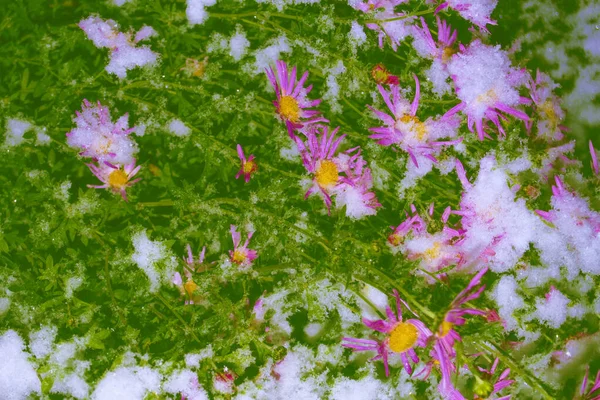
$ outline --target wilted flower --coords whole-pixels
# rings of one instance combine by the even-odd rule
[[[249,242],[253,235],[253,232],[248,232],[247,239],[244,244],[240,247],[241,239],[241,235],[236,229],[236,225],[231,225],[230,230],[234,246],[234,249],[229,251],[230,259],[232,262],[243,268],[247,268],[251,266],[253,261],[258,257],[256,250],[249,249],[248,246]]]
[[[363,323],[368,327],[379,332],[385,333],[387,337],[381,341],[368,339],[344,338],[342,346],[359,351],[376,351],[378,354],[371,360],[378,360],[382,358],[387,376],[389,376],[389,369],[388,360],[389,352],[400,354],[404,367],[408,374],[412,374],[412,368],[410,361],[414,363],[418,363],[419,359],[414,349],[416,347],[425,347],[428,339],[431,337],[431,332],[421,320],[413,319],[403,320],[402,316],[401,303],[405,304],[395,289],[394,294],[396,301],[396,314],[394,314],[389,306],[386,307],[387,320],[380,320],[374,321],[363,318]]]
[[[242,146],[239,143],[237,146],[237,152],[240,159],[242,163],[241,168],[236,175],[236,179],[243,175],[246,183],[250,181],[251,175],[259,168],[254,160],[254,155],[251,155],[246,159]]]
[[[527,85],[530,90],[531,98],[535,104],[539,119],[537,123],[538,137],[544,137],[550,140],[561,140],[564,136],[563,132],[568,129],[560,123],[565,118],[565,114],[561,107],[559,98],[551,92],[559,85],[554,83],[548,75],[542,73],[538,70],[536,75],[536,79],[529,77]]]
[[[150,37],[156,34],[155,30],[148,26],[144,26],[137,32],[133,38],[131,33],[122,33],[117,30],[117,23],[110,19],[106,21],[96,17],[90,17],[79,22],[79,27],[85,32],[89,39],[93,41],[95,46],[99,48],[110,48],[110,61],[106,68],[106,71],[114,74],[120,78],[125,78],[128,70],[138,66],[142,66],[155,63],[157,59],[157,54],[153,52],[146,46],[136,47],[137,43]]]
[[[294,131],[316,122],[327,122],[327,120],[319,116],[320,112],[316,110],[309,110],[308,108],[319,106],[321,99],[313,100],[306,99],[312,88],[312,84],[304,89],[304,84],[308,77],[308,70],[304,73],[299,81],[296,81],[297,77],[296,67],[295,65],[289,73],[287,65],[284,61],[278,60],[276,63],[276,69],[270,68],[266,70],[267,76],[276,93],[276,100],[273,102],[280,117],[285,123],[291,138],[295,137]]]
[[[188,58],[186,59],[185,66],[180,69],[186,73],[186,74],[190,76],[194,76],[200,78],[204,75],[206,67],[208,63],[208,57],[205,57],[202,61],[196,60],[198,59]]]
[[[73,120],[78,126],[66,134],[68,145],[82,150],[80,154],[85,157],[90,157],[95,161],[102,163],[106,161],[116,164],[129,164],[134,160],[133,156],[137,151],[137,145],[129,136],[136,127],[128,128],[128,114],[123,115],[114,123],[112,122],[109,109],[98,102],[96,106],[84,99],[81,112],[76,111],[76,116]]]
[[[395,85],[399,84],[399,80],[397,76],[391,74],[386,68],[383,64],[379,63],[372,68],[371,73],[372,78],[374,79],[376,83],[381,85],[386,84],[390,85],[395,84]]]
[[[97,165],[93,164],[87,164],[91,171],[99,180],[103,182],[103,185],[88,185],[88,187],[100,189],[105,188],[109,189],[114,193],[120,193],[123,199],[127,201],[126,189],[142,179],[140,178],[131,180],[138,172],[142,166],[135,166],[135,158],[131,163],[124,166],[119,166],[106,162]]]

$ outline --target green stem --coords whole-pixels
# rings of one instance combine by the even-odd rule
[[[432,9],[406,14],[402,16],[386,19],[382,19],[384,20],[376,19],[366,20],[363,22],[368,23],[375,23],[377,24],[402,20],[412,17],[416,16],[420,16],[434,13],[436,9],[432,7]]]
[[[192,329],[188,324],[174,308],[169,304],[167,300],[162,297],[158,292],[157,294],[153,295],[160,300],[186,328],[186,333],[189,333],[194,339],[196,341],[201,344],[202,344],[201,340],[196,336]]]

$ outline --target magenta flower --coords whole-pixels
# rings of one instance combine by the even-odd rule
[[[591,163],[593,171],[595,175],[600,175],[600,167],[598,161],[597,153],[595,149],[591,140],[589,142],[589,148],[592,160],[592,163]]]
[[[585,400],[600,400],[600,393],[596,392],[600,389],[600,370],[597,374],[594,382],[592,386],[589,391],[586,391],[588,384],[589,367],[588,365],[580,390],[578,399]]]
[[[299,137],[295,137],[295,141],[298,149],[302,157],[303,164],[309,173],[313,174],[313,184],[305,194],[305,199],[314,193],[321,193],[329,210],[332,204],[331,195],[334,187],[338,184],[340,169],[334,157],[340,143],[346,135],[335,137],[339,129],[339,126],[329,133],[329,128],[325,126],[319,125],[306,131],[306,145]]]
[[[111,120],[109,109],[99,102],[94,106],[84,98],[81,112],[76,111],[76,116],[73,120],[78,126],[67,133],[67,145],[82,150],[80,155],[91,158],[100,163],[107,161],[114,164],[130,164],[134,159],[134,155],[138,149],[136,143],[128,136],[135,128],[128,128],[128,114],[123,115],[114,124]]]
[[[463,256],[459,249],[454,244],[461,235],[461,232],[444,225],[442,230],[432,234],[427,231],[427,223],[416,213],[416,209],[412,205],[413,213],[412,217],[407,214],[406,220],[396,228],[392,227],[394,231],[388,238],[388,242],[393,246],[392,251],[399,251],[406,256],[407,259],[419,261],[419,268],[416,272],[424,275],[430,283],[436,282],[431,276],[436,274],[439,280],[445,275],[437,272],[451,265],[455,265],[459,264]],[[442,217],[442,222],[445,224],[449,215],[449,210],[448,208]],[[429,217],[433,216],[433,204],[429,209]]]
[[[528,104],[532,101],[520,96],[517,87],[524,84],[527,76],[526,71],[513,68],[507,55],[499,46],[493,47],[482,44],[479,40],[474,40],[467,49],[461,45],[461,52],[453,55],[448,65],[448,69],[455,84],[456,93],[461,102],[446,113],[442,119],[448,118],[461,111],[468,117],[468,127],[471,132],[475,129],[480,140],[488,136],[485,132],[485,122],[489,120],[496,126],[501,136],[505,136],[505,132],[501,124],[501,119],[506,119],[505,114],[511,115],[529,124],[530,118],[524,112],[513,108],[521,104]]]
[[[405,16],[405,13],[396,13],[394,10],[397,5],[407,2],[407,0],[367,0],[366,2],[354,1],[350,3],[354,8],[368,14],[372,14],[373,18],[379,22],[375,23],[366,23],[367,28],[378,32],[378,37],[379,47],[383,49],[383,41],[387,36],[393,49],[395,52],[400,42],[410,35],[410,25],[415,17],[410,17],[393,20],[393,19]]]
[[[431,32],[424,18],[421,16],[421,28],[416,25],[412,26],[414,40],[413,44],[418,53],[422,56],[438,60],[445,64],[449,61],[454,52],[453,46],[457,37],[457,31],[452,29],[450,25],[436,15],[438,30],[437,37],[437,41],[433,39]]]
[[[239,143],[237,146],[237,152],[242,164],[240,169],[236,176],[237,180],[243,174],[246,183],[250,181],[251,175],[259,168],[254,160],[254,155],[250,155],[247,160],[246,158],[241,145]]]
[[[79,22],[79,26],[93,42],[97,48],[110,48],[110,61],[106,68],[107,72],[114,74],[121,79],[126,77],[127,71],[135,67],[154,64],[158,58],[157,54],[152,52],[148,46],[135,47],[139,42],[148,38],[156,34],[153,28],[146,26],[142,27],[133,38],[130,33],[121,33],[116,29],[117,23],[110,19],[106,21],[96,17],[90,17]]]
[[[552,209],[548,211],[538,210],[534,212],[554,226],[550,233],[557,236],[548,246],[543,248],[543,255],[554,262],[559,262],[575,274],[579,271],[596,274],[600,273],[600,267],[597,261],[600,257],[600,213],[590,208],[587,200],[567,190],[560,177],[556,175],[555,184],[552,188],[553,195],[551,199]]]
[[[496,22],[490,18],[490,17],[496,6],[498,0],[445,0],[447,1],[442,1],[436,9],[436,13],[446,8],[451,8],[455,10],[463,17],[479,27],[483,31],[487,32],[487,24],[496,25]],[[428,0],[427,2],[436,4],[439,0]]]
[[[536,107],[538,113],[539,119],[537,123],[538,137],[543,137],[549,140],[562,140],[564,136],[563,132],[569,130],[560,122],[565,118],[565,114],[561,107],[559,98],[551,92],[559,85],[554,83],[548,75],[542,73],[538,70],[536,75],[536,79],[529,78],[527,84],[530,91],[530,95]]]
[[[252,262],[258,257],[256,250],[249,249],[248,246],[249,242],[253,235],[253,232],[248,233],[247,238],[244,244],[240,247],[241,239],[241,235],[236,229],[236,225],[231,225],[230,230],[234,246],[234,249],[229,251],[230,260],[234,263],[244,269],[248,268],[252,266]]]
[[[367,215],[375,215],[376,211],[381,205],[377,199],[375,193],[370,191],[373,186],[371,171],[366,165],[366,161],[362,158],[360,148],[356,147],[341,154],[336,158],[337,163],[345,175],[340,177],[340,184],[334,187],[333,191],[335,194],[337,208],[345,207],[347,216],[355,219],[359,219]]]
[[[182,295],[186,296],[185,304],[196,304],[202,299],[197,296],[194,296],[194,293],[198,287],[198,286],[193,280],[192,272],[196,272],[199,266],[204,263],[206,249],[205,245],[199,255],[197,260],[194,259],[191,247],[188,243],[186,247],[187,251],[187,257],[183,257],[183,260],[186,265],[184,268],[184,274],[186,278],[186,282],[184,284],[181,274],[176,271],[171,282],[178,286]]]
[[[388,241],[390,245],[395,246],[399,246],[403,241],[404,237],[408,235],[412,230],[415,234],[419,234],[426,230],[427,225],[419,215],[417,211],[415,206],[411,204],[411,208],[412,216],[407,211],[405,221],[396,227],[391,226],[393,233],[388,237]]]
[[[206,246],[204,246],[199,254],[198,259],[197,261],[194,260],[192,251],[191,247],[188,243],[186,247],[187,251],[187,257],[182,258],[184,261],[191,270],[195,270],[197,265],[201,265],[204,261],[205,260]]]
[[[109,189],[114,193],[120,193],[123,199],[127,201],[126,189],[142,179],[140,178],[131,180],[138,172],[142,166],[135,166],[135,158],[131,163],[124,166],[119,166],[106,162],[98,165],[92,164],[87,164],[92,172],[104,185],[87,185],[91,188],[103,189],[104,188]]]
[[[385,125],[368,129],[375,133],[370,136],[383,146],[396,145],[408,154],[416,167],[426,159],[432,162],[437,162],[435,157],[439,152],[439,147],[447,145],[458,144],[461,140],[440,141],[441,138],[456,137],[458,127],[460,123],[458,119],[449,117],[438,120],[429,118],[423,123],[416,115],[420,98],[420,84],[417,76],[413,75],[416,83],[415,96],[411,104],[400,93],[398,85],[391,85],[388,93],[381,85],[377,86],[392,116],[368,106]]]
[[[486,315],[487,312],[471,308],[463,308],[462,306],[468,302],[477,299],[485,289],[485,285],[480,285],[482,276],[488,271],[487,267],[476,273],[465,289],[460,292],[451,303],[448,310],[445,315],[444,319],[438,328],[436,335],[443,348],[448,355],[454,354],[453,346],[455,342],[461,340],[460,335],[454,330],[454,326],[462,326],[466,321],[464,317],[467,315]]]
[[[380,320],[374,321],[363,318],[363,323],[368,327],[376,331],[387,334],[386,338],[380,341],[368,339],[348,338],[343,338],[343,342],[342,346],[358,351],[376,351],[378,354],[371,361],[382,359],[385,366],[386,376],[389,376],[389,370],[388,357],[390,352],[395,353],[400,355],[405,369],[409,375],[412,374],[412,367],[410,361],[414,363],[418,363],[419,359],[414,349],[416,347],[425,347],[428,339],[431,337],[431,332],[421,320],[413,319],[403,320],[402,316],[401,303],[406,304],[400,297],[397,291],[393,291],[396,301],[396,314],[394,314],[389,306],[386,307],[387,320]]]
[[[312,89],[312,84],[304,89],[304,84],[308,77],[308,70],[303,74],[299,81],[296,81],[297,75],[295,65],[289,73],[287,65],[284,61],[278,60],[276,63],[276,71],[271,68],[266,70],[267,76],[276,93],[276,100],[273,102],[280,117],[285,123],[290,137],[294,137],[294,131],[317,122],[328,122],[327,120],[319,116],[320,112],[316,110],[309,110],[309,108],[318,106],[322,100],[310,100],[306,98]]]

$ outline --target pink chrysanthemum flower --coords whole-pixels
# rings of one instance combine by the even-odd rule
[[[493,47],[482,44],[478,39],[470,44],[468,48],[462,47],[461,52],[454,55],[447,67],[455,84],[457,95],[461,102],[446,113],[443,118],[447,118],[461,111],[468,117],[468,128],[472,133],[474,127],[480,141],[488,136],[485,132],[485,121],[489,120],[496,126],[501,136],[506,134],[499,120],[507,118],[503,114],[509,114],[529,124],[530,118],[524,112],[513,108],[521,104],[528,104],[532,101],[520,96],[517,88],[526,82],[526,71],[513,68],[507,55],[499,46]]]
[[[79,26],[93,42],[97,48],[110,48],[110,61],[106,68],[106,71],[114,74],[120,78],[125,78],[128,70],[133,68],[155,63],[157,59],[157,54],[153,52],[146,46],[136,47],[137,43],[150,37],[156,34],[153,28],[146,26],[142,27],[133,38],[130,33],[122,33],[118,31],[116,22],[112,20],[105,20],[95,17],[90,17],[79,22]]]
[[[476,274],[475,274],[465,289],[457,295],[450,305],[436,333],[436,338],[441,343],[446,355],[454,355],[454,342],[462,340],[460,336],[454,329],[454,327],[463,325],[466,321],[464,317],[467,315],[486,315],[487,312],[471,308],[464,308],[463,305],[468,302],[477,299],[485,289],[485,285],[480,285],[483,275],[487,272],[488,268],[484,268]]]
[[[597,153],[595,149],[591,140],[589,142],[589,148],[591,156],[591,163],[592,169],[595,175],[600,175],[600,167],[599,165]]]
[[[340,177],[340,184],[334,187],[333,191],[335,194],[337,208],[346,207],[346,215],[355,219],[359,219],[367,215],[376,215],[377,209],[382,206],[377,199],[375,193],[370,191],[373,186],[373,182],[370,168],[366,167],[366,161],[362,158],[360,148],[356,147],[339,155],[335,160],[345,175]]]
[[[94,106],[88,100],[83,100],[82,112],[76,111],[76,116],[73,120],[78,126],[66,134],[68,145],[81,150],[80,155],[91,158],[100,163],[107,161],[114,164],[130,164],[134,159],[134,155],[138,149],[136,143],[128,136],[136,127],[128,128],[128,114],[123,115],[114,123],[112,122],[109,109],[99,102]]]
[[[383,146],[396,145],[408,154],[416,167],[428,160],[433,163],[437,161],[435,157],[439,152],[440,146],[458,144],[460,139],[445,141],[439,139],[456,137],[458,127],[460,123],[458,119],[448,117],[437,120],[429,117],[424,123],[416,116],[420,99],[420,84],[418,78],[414,75],[416,84],[414,101],[411,103],[402,96],[397,85],[391,85],[388,93],[381,85],[377,86],[392,116],[368,106],[385,125],[380,127],[370,128],[369,130],[375,133],[370,136]]]
[[[392,246],[392,251],[399,251],[403,254],[410,260],[419,260],[419,269],[435,276],[440,270],[452,265],[456,265],[460,263],[462,256],[459,249],[454,244],[455,240],[460,237],[461,232],[444,225],[444,228],[439,232],[432,234],[427,231],[427,225],[419,215],[414,210],[414,215],[410,216],[407,213],[407,219],[396,228],[392,227],[395,231],[389,236],[388,241]],[[442,217],[442,222],[445,224],[450,213],[449,207]],[[426,275],[427,279],[430,283],[434,283],[436,279],[432,279],[430,275]],[[433,204],[429,210],[429,217],[433,216]],[[443,277],[443,275],[437,275],[438,279]]]
[[[397,5],[407,2],[407,0],[367,0],[366,2],[356,1],[350,1],[352,7],[365,13],[372,14],[373,18],[379,22],[375,23],[366,23],[367,28],[378,32],[378,37],[379,47],[383,48],[385,36],[387,36],[394,51],[396,51],[399,43],[411,34],[410,25],[415,17],[400,18],[407,14],[401,13],[396,13],[394,10]],[[396,20],[392,19],[399,18]]]
[[[579,391],[579,396],[576,398],[579,400],[600,400],[600,392],[597,391],[600,390],[600,371],[598,371],[593,384],[590,390],[586,391],[588,385],[589,365],[586,369],[586,372]]]
[[[405,369],[409,375],[412,374],[412,367],[410,361],[414,363],[418,363],[419,359],[414,349],[416,347],[425,347],[428,339],[431,337],[431,332],[421,320],[413,319],[403,320],[402,316],[401,303],[406,304],[400,297],[397,291],[394,289],[394,295],[396,299],[396,313],[395,315],[389,306],[386,307],[387,320],[380,320],[374,321],[363,318],[363,323],[368,327],[379,332],[385,333],[387,337],[381,341],[368,339],[344,338],[342,346],[358,351],[376,351],[378,354],[371,360],[378,360],[382,358],[387,376],[389,376],[389,369],[388,358],[390,352],[395,353],[400,355]]]
[[[410,215],[407,211],[405,217],[407,218],[401,224],[396,227],[390,226],[393,231],[393,233],[388,236],[388,242],[390,245],[395,247],[400,245],[403,241],[405,236],[407,236],[412,230],[415,234],[419,234],[426,230],[427,225],[417,212],[417,210],[413,203],[410,207],[411,213]]]
[[[538,215],[552,224],[554,228],[545,235],[556,235],[543,249],[543,256],[548,257],[550,261],[564,265],[575,274],[580,270],[586,273],[596,274],[600,272],[600,267],[597,260],[600,259],[600,213],[592,210],[586,200],[567,190],[560,177],[556,175],[555,184],[552,188],[553,195],[551,199],[552,209],[548,211],[536,210]]]
[[[244,244],[240,246],[241,240],[241,234],[237,230],[236,225],[231,225],[230,230],[234,246],[234,249],[229,251],[230,260],[242,268],[248,268],[252,266],[252,262],[258,257],[256,250],[250,249],[248,247],[249,242],[252,237],[254,232],[248,232],[247,239]]]
[[[462,341],[460,336],[453,327],[462,325],[466,322],[465,315],[486,315],[486,312],[471,308],[463,308],[462,306],[468,302],[477,299],[485,289],[485,285],[480,285],[481,278],[487,272],[487,268],[484,268],[474,276],[465,289],[458,294],[452,302],[435,334],[436,341],[434,346],[435,358],[439,362],[442,379],[438,388],[440,392],[446,398],[454,400],[464,399],[464,397],[457,391],[452,383],[451,374],[456,368],[453,363],[453,360],[456,356],[454,345],[456,341]]]
[[[193,295],[198,287],[198,285],[193,281],[193,277],[192,273],[201,270],[201,267],[205,260],[206,246],[203,246],[197,260],[194,259],[191,247],[188,243],[186,247],[187,251],[187,257],[182,257],[185,264],[184,269],[184,274],[186,278],[185,284],[180,273],[176,272],[173,277],[172,282],[180,288],[180,292],[186,297],[185,304],[196,304],[202,299],[198,296]]]
[[[515,382],[514,380],[507,379],[510,373],[510,368],[505,369],[497,376],[495,376],[499,361],[497,357],[489,370],[478,366],[477,368],[483,376],[481,377],[475,376],[475,382],[473,390],[476,400],[492,399],[499,400],[509,400],[512,396],[510,395],[498,397],[498,393]]]
[[[455,51],[453,46],[457,37],[457,31],[452,29],[450,25],[436,15],[438,30],[437,37],[437,41],[433,39],[431,32],[424,18],[421,16],[421,28],[416,25],[412,27],[413,31],[414,45],[416,51],[423,57],[436,59],[445,64],[450,60]]]
[[[276,69],[270,68],[266,70],[267,76],[276,93],[276,100],[273,102],[280,117],[285,123],[290,137],[294,137],[294,131],[317,122],[328,122],[327,120],[319,116],[320,112],[316,110],[309,110],[309,108],[318,106],[321,102],[321,99],[313,100],[306,99],[312,88],[312,84],[305,89],[304,85],[308,77],[308,70],[303,74],[299,81],[297,81],[297,75],[296,66],[293,67],[291,72],[288,72],[288,66],[284,61],[278,60],[276,63]]]
[[[336,138],[339,127],[336,128],[329,133],[329,128],[325,126],[319,126],[309,129],[306,133],[306,144],[298,137],[294,138],[302,158],[303,163],[308,172],[313,175],[313,184],[305,194],[305,199],[314,193],[321,193],[328,208],[332,205],[331,197],[334,187],[338,184],[340,177],[340,166],[336,163],[335,156],[340,143],[344,139],[345,135]]]
[[[126,202],[127,199],[126,189],[142,179],[141,178],[131,179],[140,171],[141,166],[135,166],[135,158],[131,163],[123,166],[119,166],[106,162],[98,165],[92,164],[87,164],[92,172],[104,185],[87,185],[91,188],[104,189],[104,188],[109,189],[114,193],[119,193]]]
[[[560,122],[565,118],[565,114],[560,105],[560,100],[557,96],[553,94],[553,89],[559,86],[551,80],[551,78],[547,75],[537,70],[536,79],[528,78],[527,86],[530,91],[530,95],[536,107],[538,113],[539,119],[537,123],[538,137],[543,137],[549,140],[562,140],[564,136],[563,132],[567,131],[567,128]]]
[[[433,86],[433,92],[440,96],[450,91],[451,87],[448,81],[450,77],[447,66],[452,56],[457,50],[454,46],[457,35],[457,31],[452,29],[446,22],[436,17],[438,26],[437,41],[433,39],[431,32],[424,18],[421,16],[421,27],[413,25],[413,46],[422,57],[428,58],[432,59],[432,64],[424,73]]]
[[[487,24],[496,25],[496,21],[492,20],[490,17],[496,7],[498,0],[446,0],[441,2],[436,9],[436,13],[446,8],[450,8],[455,10],[463,17],[479,27],[483,31],[487,32]],[[428,3],[437,4],[440,0],[428,0]]]
[[[247,159],[241,146],[239,143],[237,146],[237,152],[242,164],[239,171],[236,175],[236,179],[243,175],[246,183],[250,180],[252,174],[258,170],[258,166],[254,160],[254,155],[250,155]]]

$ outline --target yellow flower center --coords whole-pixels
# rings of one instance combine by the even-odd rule
[[[112,171],[109,176],[108,179],[108,183],[112,188],[117,189],[121,189],[125,187],[128,181],[128,177],[124,170],[120,169],[115,169],[117,170]]]
[[[245,252],[239,250],[235,250],[232,257],[232,261],[237,264],[241,264],[246,260],[247,256]]]
[[[338,169],[335,163],[329,160],[322,160],[317,168],[315,175],[316,180],[319,185],[324,188],[330,187],[336,183],[337,183],[339,177],[338,174]]]
[[[292,122],[298,122],[300,117],[300,109],[297,101],[293,97],[285,95],[281,97],[279,101],[279,113],[283,118]]]
[[[452,323],[445,320],[444,320],[441,325],[440,328],[440,337],[445,337],[450,331],[453,327],[453,325]]]
[[[388,238],[388,242],[394,246],[398,246],[402,241],[402,237],[400,235],[393,233],[395,234],[391,234]]]
[[[423,253],[424,257],[427,261],[431,261],[439,257],[440,253],[441,246],[439,242],[435,242],[434,245]]]
[[[557,126],[560,120],[560,119],[556,114],[554,106],[550,100],[545,101],[540,107],[541,110],[546,114],[547,118],[552,126],[555,127]]]
[[[112,143],[112,141],[104,138],[100,142],[96,144],[95,149],[98,153],[105,154],[107,154]]]
[[[485,93],[478,96],[476,100],[478,102],[483,103],[489,106],[490,106],[497,102],[498,98],[498,97],[494,89],[490,89]]]
[[[194,292],[198,286],[193,280],[189,280],[184,284],[184,288],[189,297],[192,297]]]
[[[392,351],[399,353],[405,352],[414,346],[418,338],[418,332],[416,327],[412,323],[399,322],[392,330],[389,336],[389,346]]]
[[[424,123],[420,121],[418,117],[407,114],[401,117],[399,121],[405,124],[413,123],[411,128],[416,135],[416,137],[419,141],[423,141],[428,135],[427,129]]]
[[[257,168],[257,163],[252,160],[251,160],[244,163],[243,164],[242,169],[245,174],[249,174],[254,172]]]
[[[442,61],[443,63],[447,63],[455,52],[455,50],[454,49],[450,47],[446,47],[443,51],[442,56]]]

